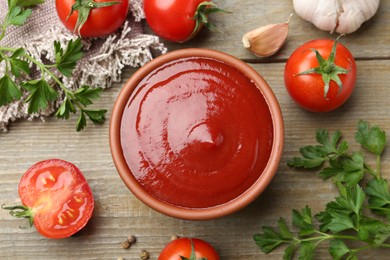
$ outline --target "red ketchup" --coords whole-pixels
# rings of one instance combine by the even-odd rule
[[[132,93],[123,113],[120,136],[124,156],[131,172],[145,190],[158,199],[173,205],[191,208],[204,208],[223,204],[241,195],[260,177],[270,156],[273,139],[273,129],[271,116],[266,101],[258,88],[245,74],[228,64],[211,58],[191,57],[172,61],[154,70],[143,79]]]

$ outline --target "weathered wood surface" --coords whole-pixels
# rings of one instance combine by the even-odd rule
[[[20,121],[12,124],[8,133],[0,133],[0,204],[13,204],[18,197],[17,186],[20,178],[27,168],[39,160],[57,157],[73,162],[83,171],[94,193],[96,204],[94,215],[87,227],[75,237],[62,240],[51,240],[43,238],[33,229],[22,230],[18,227],[27,223],[22,220],[15,220],[4,210],[0,210],[0,259],[114,259],[121,257],[128,259],[138,259],[140,250],[145,249],[151,253],[151,259],[157,259],[158,253],[170,239],[171,234],[200,237],[212,243],[220,253],[223,260],[252,259],[282,259],[283,249],[279,249],[269,255],[263,255],[253,242],[252,235],[264,225],[275,225],[280,215],[289,218],[292,208],[301,208],[308,204],[316,212],[322,210],[325,203],[334,197],[336,191],[331,182],[324,182],[314,174],[291,169],[286,166],[286,160],[297,154],[300,145],[314,143],[314,133],[317,128],[341,129],[345,137],[354,144],[354,134],[357,121],[362,118],[380,126],[390,134],[389,86],[390,32],[390,0],[382,1],[378,14],[357,33],[345,37],[341,40],[356,55],[359,73],[355,92],[347,103],[335,112],[320,114],[309,113],[299,108],[289,97],[284,87],[283,78],[284,62],[293,49],[307,40],[322,37],[334,37],[316,29],[296,16],[292,17],[290,34],[286,45],[279,54],[268,60],[255,58],[240,46],[243,32],[259,25],[284,21],[293,10],[291,1],[246,1],[230,0],[220,5],[234,13],[215,16],[215,23],[226,33],[222,34],[201,33],[200,37],[183,45],[169,44],[170,50],[185,47],[204,47],[221,50],[251,62],[253,67],[263,75],[274,91],[280,103],[285,121],[285,144],[284,153],[276,176],[265,192],[254,202],[244,209],[230,216],[210,221],[197,222],[178,220],[160,214],[146,207],[131,194],[119,178],[111,158],[108,141],[108,131],[111,108],[120,89],[121,83],[105,92],[97,105],[109,109],[107,123],[101,126],[91,126],[81,133],[74,132],[75,119],[64,121],[49,119],[45,123],[38,121],[30,122]],[[389,259],[390,250],[377,250],[362,254],[361,259]],[[121,249],[120,244],[131,233],[139,239],[130,250]],[[383,161],[383,175],[390,180],[390,161],[386,152]],[[318,259],[330,259],[325,245],[319,247]],[[135,70],[127,69],[124,78],[128,78]]]

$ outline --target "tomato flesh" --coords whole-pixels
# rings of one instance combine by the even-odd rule
[[[114,0],[120,3],[110,6],[98,8],[94,8],[91,10],[87,20],[81,29],[80,35],[84,37],[95,37],[104,36],[112,33],[118,29],[122,25],[126,19],[128,11],[129,1],[127,0]],[[72,6],[75,4],[75,0],[56,0],[56,8],[59,18],[66,28],[73,32],[77,21],[78,15],[78,10],[74,11],[72,15],[68,17],[71,11]],[[112,0],[93,0],[96,2],[112,2]]]
[[[191,249],[191,243],[193,244],[194,252],[195,250],[196,259],[205,258],[208,260],[219,260],[220,258],[213,246],[207,242],[201,239],[195,238],[180,238],[172,241],[163,249],[158,258],[158,260],[180,260],[184,257],[190,259],[192,247]]]
[[[286,88],[292,99],[304,109],[314,112],[326,112],[334,110],[344,104],[351,95],[354,89],[356,80],[356,66],[355,61],[352,55],[346,47],[338,43],[336,49],[336,54],[334,64],[350,71],[346,74],[340,74],[339,77],[342,83],[342,87],[340,92],[339,86],[334,81],[330,81],[328,94],[324,95],[324,88],[325,84],[321,75],[317,74],[297,75],[311,68],[319,67],[319,64],[313,49],[316,49],[324,59],[328,59],[331,53],[335,41],[327,39],[320,39],[307,42],[296,49],[289,58],[286,64],[284,78]]]
[[[34,217],[34,224],[37,230],[44,236],[50,238],[60,238],[69,237],[83,228],[92,216],[94,205],[93,195],[91,190],[80,170],[74,165],[68,162],[58,159],[54,159],[39,162],[32,166],[24,175],[21,179],[19,186],[19,194],[23,204],[32,210]]]

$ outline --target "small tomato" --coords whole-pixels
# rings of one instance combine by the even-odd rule
[[[195,36],[204,25],[210,29],[215,28],[208,22],[208,14],[216,12],[224,12],[213,3],[214,2],[201,0],[172,0],[168,1],[154,0],[144,0],[144,9],[146,20],[151,29],[159,36],[167,40],[175,42],[184,42],[189,40]]]
[[[214,260],[219,260],[220,258],[214,248],[207,242],[203,240],[196,238],[178,238],[169,243],[162,251],[159,256],[157,260],[197,260],[201,259]]]
[[[58,159],[52,159],[39,162],[30,167],[22,177],[19,184],[19,193],[23,206],[3,207],[5,209],[10,210],[12,216],[30,219],[30,225],[34,225],[39,233],[48,238],[63,238],[71,236],[83,228],[92,216],[94,205],[93,195],[89,186],[81,172],[75,165],[69,162]]]
[[[350,96],[354,90],[356,79],[356,66],[354,58],[348,49],[337,41],[326,39],[320,39],[307,42],[296,49],[289,58],[286,64],[284,74],[284,79],[287,90],[293,100],[303,108],[315,112],[325,112],[333,110],[341,106]]]
[[[112,33],[118,29],[123,24],[126,19],[128,11],[129,1],[127,0],[71,0],[56,0],[56,10],[61,21],[65,26],[65,27],[71,31],[76,32],[83,37],[95,37],[104,36]]]

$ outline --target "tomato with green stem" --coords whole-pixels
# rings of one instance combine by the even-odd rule
[[[163,249],[158,258],[158,260],[219,260],[220,258],[213,246],[207,242],[201,239],[195,238],[187,238],[179,238],[172,241]]]
[[[320,39],[307,42],[296,49],[289,58],[286,64],[284,74],[284,79],[286,88],[293,100],[303,108],[315,112],[326,112],[331,111],[341,106],[351,95],[355,87],[356,77],[356,64],[353,56],[349,50],[343,45],[338,42],[339,38],[336,40],[324,39]]]
[[[204,25],[212,30],[216,28],[209,22],[208,15],[217,12],[226,12],[217,7],[216,4],[211,1],[197,0],[172,0],[168,1],[154,0],[144,0],[144,9],[146,20],[151,29],[159,36],[167,40],[174,42],[184,42],[189,40],[197,34]]]
[[[125,21],[127,17],[129,2],[128,0],[56,0],[56,10],[61,21],[65,26],[65,27],[83,37],[95,37],[104,36],[112,33],[118,29]]]
[[[3,209],[10,210],[10,214],[16,217],[29,219],[30,226],[34,225],[39,233],[48,238],[53,238],[57,239],[71,236],[83,228],[91,218],[94,207],[94,201],[92,192],[86,180],[79,169],[73,163],[58,159],[51,159],[36,163],[30,168],[26,172],[22,177],[19,183],[19,195],[23,205],[7,207],[3,205]]]

